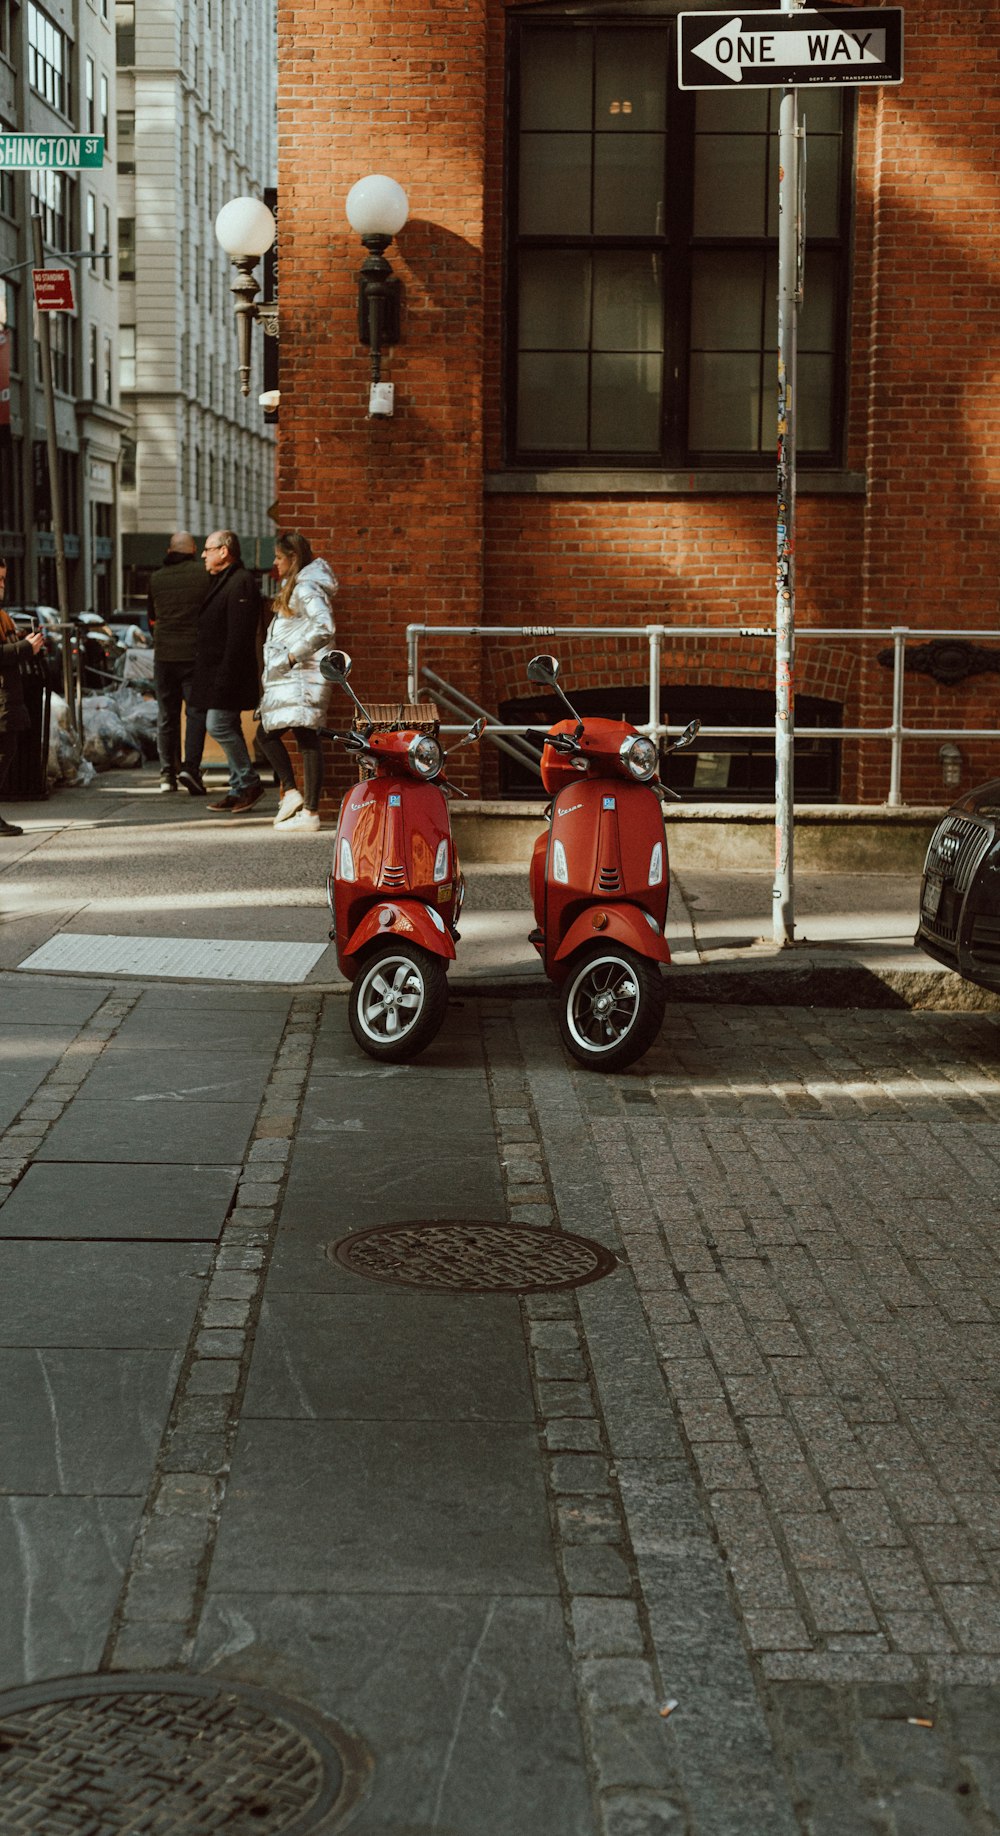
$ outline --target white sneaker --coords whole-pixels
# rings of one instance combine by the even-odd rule
[[[319,814],[303,808],[280,823],[279,833],[284,834],[301,834],[317,832],[321,827]]]
[[[303,808],[303,798],[299,790],[293,787],[283,793],[274,822],[274,827],[283,824]]]

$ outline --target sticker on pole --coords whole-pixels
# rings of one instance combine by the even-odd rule
[[[36,268],[32,270],[35,305],[39,311],[75,311],[75,306],[71,271],[66,268]]]
[[[805,9],[789,12],[744,11],[735,15],[716,12],[683,13],[679,15],[678,50],[678,78],[681,89],[729,89],[748,86],[779,87],[900,83],[903,76],[903,11],[899,8],[839,8],[829,13]]]

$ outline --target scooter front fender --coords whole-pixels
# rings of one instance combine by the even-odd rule
[[[582,947],[613,941],[650,960],[669,964],[671,959],[669,947],[663,934],[649,922],[642,907],[630,903],[590,907],[573,921],[552,957],[550,972],[555,980],[562,980],[569,971],[570,960]],[[608,921],[601,927],[595,927],[594,919],[600,912]]]
[[[435,911],[419,900],[379,900],[368,909],[349,938],[340,956],[340,966],[352,981],[360,965],[360,959],[368,946],[375,942],[409,942],[434,955],[450,960],[456,957],[455,943],[450,931]]]

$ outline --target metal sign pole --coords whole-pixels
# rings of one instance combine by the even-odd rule
[[[36,309],[35,314],[40,351],[46,422],[48,467],[62,651],[63,688],[70,728],[77,728],[77,713],[74,692],[72,647],[61,496],[50,331],[47,312]],[[44,265],[41,217],[36,215],[31,218],[35,267],[41,269]]]
[[[793,87],[781,91],[779,126],[778,253],[778,342],[775,705],[775,880],[773,890],[773,942],[782,947],[794,944],[794,700],[797,327],[800,280],[799,245],[799,156],[798,91]],[[782,12],[797,11],[794,0],[782,0]]]

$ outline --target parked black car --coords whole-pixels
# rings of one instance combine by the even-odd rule
[[[1000,778],[977,787],[955,803],[933,833],[926,857],[921,888],[919,921],[915,941],[932,958],[957,971],[962,977],[991,990],[1000,992]]]

